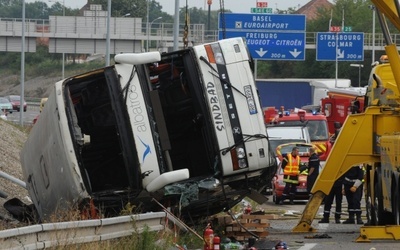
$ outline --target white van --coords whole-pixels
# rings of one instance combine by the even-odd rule
[[[271,149],[274,150],[280,145],[282,144],[299,142],[300,143],[311,143],[310,135],[306,126],[297,126],[289,125],[291,126],[281,125],[267,125],[267,133],[269,138]]]
[[[150,197],[165,200],[172,205],[180,203],[182,210],[196,216],[218,212],[234,205],[247,195],[251,188],[257,189],[269,181],[266,177],[275,171],[276,163],[270,151],[263,121],[263,114],[253,79],[252,62],[244,40],[240,38],[233,38],[160,55],[156,52],[137,54],[122,54],[115,56],[116,64],[57,82],[21,153],[23,171],[29,192],[40,218],[46,218],[59,209],[67,209],[73,205],[82,208],[92,203],[106,215],[116,215],[128,202],[140,205],[143,210],[151,210],[156,204],[149,202]],[[230,186],[229,191],[224,188]]]

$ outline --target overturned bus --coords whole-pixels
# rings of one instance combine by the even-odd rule
[[[56,83],[41,114],[21,152],[21,160],[24,177],[30,195],[41,221],[59,210],[66,210],[76,205],[81,211],[88,211],[88,207],[93,206],[105,216],[117,215],[127,204],[136,204],[144,211],[154,210],[153,198],[171,205],[181,205],[182,211],[198,216],[207,213],[216,213],[233,206],[244,197],[266,185],[277,166],[269,148],[262,111],[253,76],[251,59],[244,40],[240,38],[232,38],[164,54],[157,52],[116,55],[114,65],[62,80]]]

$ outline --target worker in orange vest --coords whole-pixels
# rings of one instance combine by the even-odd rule
[[[285,183],[285,187],[283,193],[283,195],[279,203],[279,204],[283,204],[283,201],[289,197],[290,200],[290,204],[294,204],[294,196],[296,192],[296,188],[298,184],[298,179],[300,171],[299,167],[300,165],[300,160],[299,151],[298,147],[293,147],[291,153],[284,156],[281,164],[282,170],[283,168],[284,176],[283,180]]]

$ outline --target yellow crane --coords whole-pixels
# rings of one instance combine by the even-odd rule
[[[400,58],[396,45],[392,42],[386,19],[391,22],[400,31],[400,20],[399,15],[400,5],[398,0],[371,0],[375,7],[386,42],[385,50],[389,59],[390,66],[378,65],[372,69],[366,96],[367,107],[363,113],[349,115],[345,121],[322,171],[312,190],[312,195],[297,225],[293,228],[292,232],[312,232],[316,231],[311,224],[324,198],[330,191],[334,182],[353,166],[363,164],[366,168],[365,191],[369,226],[362,226],[360,236],[356,241],[369,241],[373,239],[400,239],[400,190]]]

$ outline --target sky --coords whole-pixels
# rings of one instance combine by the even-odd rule
[[[208,10],[207,0],[157,0],[163,8],[162,10],[172,15],[174,12],[175,5],[175,1],[179,2],[180,7],[184,7],[187,1],[190,9],[192,7],[202,8]],[[257,0],[228,0],[224,0],[225,9],[228,9],[235,13],[251,13],[251,8],[255,8]],[[297,9],[301,7],[311,0],[274,0],[270,1],[262,0],[258,0],[260,2],[267,2],[269,8],[276,9],[285,10],[291,7],[295,7]],[[48,3],[54,2],[58,2],[62,3],[65,2],[66,7],[75,8],[80,8],[88,1],[84,0],[47,0]],[[219,5],[220,0],[212,0],[211,10],[218,10],[220,6]],[[35,0],[28,0],[28,2],[32,2]]]
[[[251,8],[256,8],[256,0],[224,0],[224,5],[225,9],[228,9],[235,13],[251,13]],[[290,7],[294,7],[298,8],[304,5],[311,0],[274,0],[270,1],[264,0],[259,0],[259,2],[267,2],[269,8],[273,8],[273,12],[277,8],[282,10],[286,10]],[[163,11],[164,11],[170,14],[174,13],[175,4],[175,0],[159,0],[159,2],[163,7]],[[208,10],[207,0],[187,0],[189,7],[193,7],[202,8]],[[212,0],[211,10],[218,10],[220,6],[219,0]],[[179,0],[180,7],[184,7],[186,4],[186,0]]]

